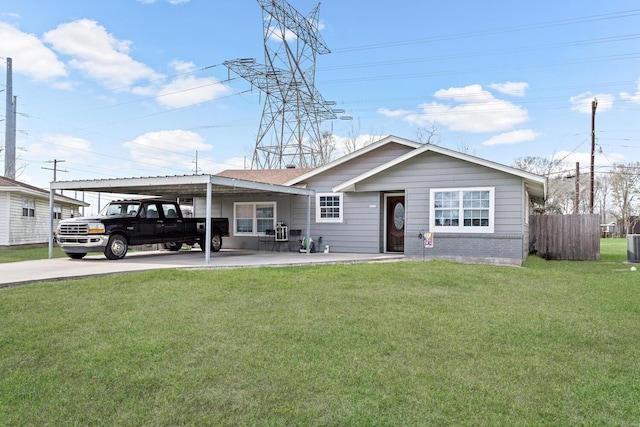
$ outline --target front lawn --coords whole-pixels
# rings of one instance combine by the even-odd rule
[[[610,238],[602,244],[601,262],[554,262],[531,257],[523,268],[455,264],[444,262],[409,262],[227,270],[167,270],[29,285],[0,290],[0,425],[151,425],[155,426],[198,425],[332,425],[336,426],[419,425],[640,425],[640,275],[624,264],[623,244]]]
[[[48,259],[48,247],[41,246],[43,247],[27,248],[4,248],[0,249],[0,263],[17,262],[31,260],[44,259]],[[64,252],[57,246],[54,246],[53,251],[53,258],[59,258],[65,256]]]

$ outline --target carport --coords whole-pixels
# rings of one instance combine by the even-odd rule
[[[50,229],[53,230],[54,220],[54,198],[56,190],[69,190],[159,197],[165,199],[176,200],[187,197],[199,197],[206,196],[205,265],[211,265],[211,232],[210,227],[212,198],[213,194],[224,195],[244,195],[259,194],[263,195],[280,194],[307,196],[306,236],[310,237],[311,217],[311,198],[315,195],[315,191],[310,189],[231,178],[214,175],[185,175],[179,176],[124,178],[93,180],[59,181],[50,183]],[[49,237],[49,258],[53,258],[53,232]]]

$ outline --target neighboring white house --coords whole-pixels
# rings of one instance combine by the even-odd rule
[[[50,232],[50,191],[4,177],[0,177],[0,247],[36,244],[43,244],[48,242]],[[89,206],[87,203],[64,196],[55,194],[54,203],[54,227],[59,220],[79,216],[79,208]]]

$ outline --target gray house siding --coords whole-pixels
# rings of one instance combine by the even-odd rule
[[[343,223],[316,223],[316,213],[315,198],[311,202],[311,237],[317,242],[322,236],[322,245],[316,250],[323,250],[325,246],[329,245],[331,251],[340,252],[381,253],[382,249],[382,235],[380,231],[384,209],[379,192],[370,193],[352,193],[344,194]],[[412,148],[398,144],[388,144],[333,168],[329,171],[317,175],[306,181],[307,187],[313,189],[318,193],[331,193],[332,188],[344,182],[409,152]],[[292,209],[293,215],[292,222],[296,228],[302,229],[304,235],[306,226],[307,204],[306,197],[298,197],[293,200]]]
[[[344,224],[318,224],[312,221],[313,235],[323,235],[323,241],[337,251],[381,252],[384,238],[384,193],[405,193],[405,254],[410,257],[422,257],[515,264],[521,264],[524,244],[522,178],[507,173],[433,152],[427,152],[377,174],[356,184],[355,192],[344,193]],[[435,248],[424,249],[422,240],[418,237],[421,232],[429,232],[430,190],[438,188],[465,188],[469,187],[495,187],[495,228],[493,234],[451,233],[434,233]],[[338,176],[332,174],[330,180],[310,180],[307,184],[318,192],[329,191],[331,187],[356,176],[360,169],[355,165],[342,165],[343,172],[357,170],[356,174],[343,173]],[[315,220],[315,206],[313,206],[313,216]]]
[[[354,203],[345,204],[344,223],[315,223],[315,198],[311,198],[311,236],[316,243],[322,237],[322,247],[317,246],[316,250],[323,250],[325,245],[331,245],[331,251],[344,252],[379,253],[381,249],[380,235],[381,210],[379,194],[359,194],[354,196]],[[277,202],[277,221],[281,221],[288,226],[289,230],[298,229],[305,235],[307,231],[307,214],[308,198],[304,196],[287,195],[279,196],[261,196],[257,198],[253,196],[237,197],[212,197],[212,217],[229,217],[232,235],[224,239],[223,247],[237,249],[258,249],[258,236],[237,236],[233,231],[234,212],[233,207],[234,202]],[[409,152],[412,148],[402,144],[390,143],[359,156],[351,161],[334,167],[328,171],[315,176],[306,182],[308,188],[314,189],[318,193],[331,192],[331,188],[345,181]],[[206,198],[194,198],[194,216],[204,217],[206,212]],[[292,249],[298,242],[291,242]]]
[[[380,253],[386,251],[386,195],[405,195],[405,224],[404,253],[407,257],[520,265],[528,253],[528,225],[526,221],[529,203],[524,179],[540,194],[542,183],[533,177],[511,172],[510,168],[455,153],[442,150],[416,148],[390,142],[331,166],[303,176],[294,183],[315,191],[316,197],[288,195],[268,197],[262,196],[257,201],[254,196],[213,197],[212,215],[228,217],[232,224],[232,234],[225,242],[225,248],[257,249],[258,236],[235,235],[233,230],[234,202],[277,202],[277,220],[286,223],[292,229],[300,229],[306,236],[308,215],[310,218],[310,236],[318,243],[316,249],[321,252],[327,245],[334,252]],[[430,230],[431,191],[435,189],[461,189],[478,188],[491,188],[493,195],[493,231],[477,233],[453,229],[446,232]],[[316,204],[318,195],[323,193],[342,194],[341,221],[326,222],[316,219]],[[425,248],[421,236],[425,233],[433,233],[434,244],[433,248]],[[203,199],[198,201],[200,208],[195,210],[196,216],[205,216]],[[345,187],[344,193],[332,193],[335,187]],[[397,164],[389,163],[399,159]]]
[[[223,247],[237,249],[258,249],[258,234],[252,235],[237,235],[234,230],[234,203],[239,202],[269,203],[276,202],[276,221],[279,221],[288,226],[289,230],[298,228],[304,231],[306,227],[305,222],[298,224],[293,224],[292,205],[292,199],[296,197],[304,201],[306,219],[306,197],[301,196],[283,195],[270,195],[248,196],[236,197],[212,197],[212,217],[225,217],[229,219],[230,227],[230,237],[223,237]],[[197,217],[205,217],[206,213],[206,199],[202,198],[194,198],[194,215]]]

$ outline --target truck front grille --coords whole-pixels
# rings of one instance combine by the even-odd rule
[[[75,224],[60,224],[60,235],[81,235],[88,234],[88,223],[79,223]]]

